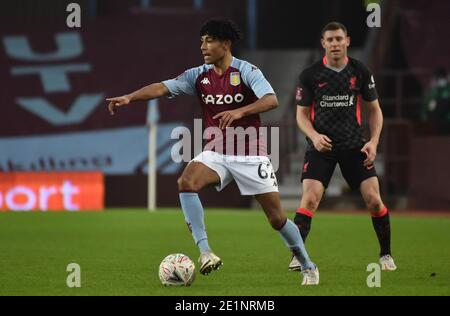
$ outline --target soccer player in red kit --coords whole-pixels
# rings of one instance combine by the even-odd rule
[[[114,114],[116,108],[137,100],[148,100],[164,96],[174,97],[183,94],[196,96],[201,104],[207,142],[202,153],[189,162],[178,181],[179,195],[185,219],[196,243],[200,251],[200,272],[206,275],[222,266],[222,260],[211,249],[209,245],[204,222],[204,211],[197,192],[209,185],[215,185],[218,192],[234,179],[242,195],[253,195],[260,204],[273,228],[278,231],[287,246],[300,263],[300,268],[303,275],[302,285],[317,285],[319,281],[319,270],[309,258],[297,227],[285,214],[281,207],[277,184],[270,161],[266,154],[264,140],[260,135],[261,122],[259,113],[271,110],[278,106],[277,98],[271,86],[258,68],[245,61],[233,57],[231,51],[232,44],[240,38],[240,33],[234,22],[223,19],[212,19],[205,23],[201,29],[201,50],[205,63],[201,66],[189,69],[174,79],[152,84],[127,95],[108,99],[110,113]],[[236,137],[244,146],[236,146],[234,130],[254,131],[253,136]]]
[[[383,123],[383,117],[379,103],[373,75],[361,62],[347,56],[347,49],[350,43],[345,26],[337,22],[332,22],[323,27],[321,43],[325,51],[325,57],[306,69],[300,74],[296,97],[297,105],[297,124],[307,137],[308,146],[305,156],[302,175],[303,195],[294,220],[300,231],[304,242],[310,230],[312,217],[317,209],[337,163],[339,163],[343,176],[353,190],[359,190],[372,217],[372,222],[380,244],[380,265],[383,270],[395,270],[396,266],[391,255],[391,235],[389,213],[380,196],[379,183],[374,165],[378,144]],[[370,140],[364,140],[361,127],[361,104],[367,109],[370,132]],[[300,265],[294,256],[289,266],[290,270],[300,269]]]

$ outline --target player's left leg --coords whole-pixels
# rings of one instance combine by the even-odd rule
[[[278,190],[278,186],[271,162],[268,157],[262,156],[250,156],[243,159],[232,159],[226,163],[228,169],[232,175],[242,195],[253,195],[262,207],[272,227],[279,232],[288,247],[301,262],[303,278],[302,285],[315,285],[319,284],[319,271],[315,265],[310,259],[307,253],[299,231],[296,225],[290,220],[286,216],[282,209]]]
[[[371,177],[361,182],[360,189],[363,198],[368,209],[371,213],[373,226],[377,236],[380,246],[380,263],[383,270],[393,271],[397,268],[391,255],[391,237],[390,218],[388,210],[381,199],[379,187],[379,182],[377,177]]]
[[[366,155],[359,149],[340,152],[338,160],[341,170],[344,177],[350,186],[355,191],[359,189],[369,211],[371,212],[373,225],[380,245],[380,263],[383,270],[395,270],[396,267],[391,256],[391,234],[389,213],[380,196],[379,183],[374,165],[364,166],[364,162]]]
[[[222,260],[216,255],[212,251],[209,245],[204,219],[204,210],[198,194],[199,191],[205,187],[212,184],[223,183],[226,177],[226,173],[214,160],[211,152],[203,152],[195,158],[187,165],[178,181],[179,192],[180,201],[186,222],[191,232],[195,242],[200,251],[200,256],[199,260],[200,266],[200,273],[206,275],[219,268],[222,264]]]
[[[282,209],[278,192],[269,192],[267,193],[259,194],[255,195],[256,200],[259,202],[265,213],[272,227],[279,232],[286,245],[301,263],[302,269],[302,274],[304,275],[302,285],[315,285],[319,284],[319,272],[317,267],[310,259],[297,226],[289,219],[287,218],[285,213]]]

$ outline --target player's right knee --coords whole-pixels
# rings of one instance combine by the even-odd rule
[[[194,180],[192,180],[192,178],[184,176],[182,176],[177,180],[178,186],[178,190],[181,192],[186,191],[197,192],[199,189]]]
[[[381,211],[382,210],[384,206],[380,196],[376,193],[368,195],[365,199],[366,205],[369,210],[373,213],[377,213]]]

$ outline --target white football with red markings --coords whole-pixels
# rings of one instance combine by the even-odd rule
[[[179,253],[175,253],[167,256],[163,259],[159,267],[159,277],[162,284],[166,286],[190,286],[195,279],[195,265],[193,261],[187,256],[183,254]]]

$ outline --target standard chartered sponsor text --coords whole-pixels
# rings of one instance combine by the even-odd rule
[[[323,95],[319,105],[322,107],[348,107],[353,105],[354,96],[346,94],[347,95],[331,95],[333,96],[327,95]]]

